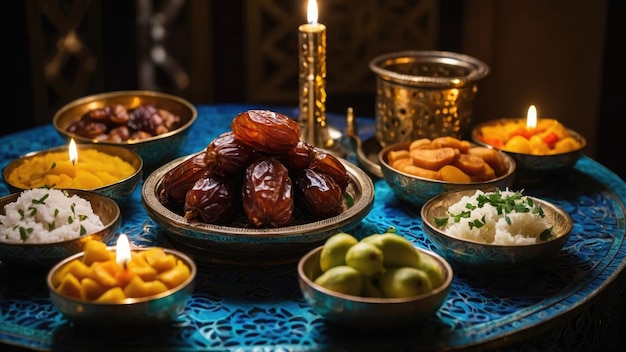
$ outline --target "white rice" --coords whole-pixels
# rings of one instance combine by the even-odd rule
[[[469,217],[449,217],[446,225],[441,228],[450,236],[489,244],[504,245],[524,245],[537,243],[541,233],[551,227],[546,218],[532,212],[511,212],[506,214],[510,220],[510,225],[506,220],[504,214],[498,214],[497,208],[488,202],[482,206],[472,209]],[[478,190],[472,197],[465,196],[456,203],[449,207],[448,214],[453,215],[469,211],[467,204],[477,206],[479,195],[489,195],[496,192],[485,192]],[[503,199],[516,193],[505,189],[505,191],[499,191]],[[470,226],[476,221],[485,224],[481,227]],[[515,203],[525,202],[528,197],[523,196]]]
[[[51,243],[64,241],[77,238],[82,235],[100,231],[104,226],[100,218],[94,213],[89,201],[76,195],[70,196],[58,189],[36,188],[21,192],[16,201],[5,205],[4,215],[0,214],[0,242],[33,244],[38,243]]]

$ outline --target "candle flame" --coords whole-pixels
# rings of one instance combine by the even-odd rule
[[[536,108],[534,105],[530,105],[529,110],[528,108],[526,124],[527,129],[532,129],[536,128],[537,124],[537,113]]]
[[[125,266],[127,261],[131,260],[131,253],[129,240],[125,234],[121,234],[117,240],[116,251],[116,262],[121,265]]]
[[[307,13],[307,20],[309,24],[316,24],[318,20],[318,12],[317,1],[315,0],[308,0]]]
[[[73,138],[72,138],[69,145],[69,159],[72,163],[74,166],[78,159],[78,153],[76,144]]]

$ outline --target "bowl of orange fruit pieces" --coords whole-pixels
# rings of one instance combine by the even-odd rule
[[[472,141],[479,145],[488,147],[505,152],[517,162],[518,176],[539,176],[561,172],[570,169],[583,154],[586,143],[586,139],[580,134],[568,128],[556,119],[546,118],[537,120],[535,127],[530,128],[526,126],[526,119],[520,118],[501,118],[476,125],[472,130],[471,135]]]
[[[430,199],[441,193],[469,189],[495,190],[497,188],[503,189],[512,186],[515,177],[516,165],[515,161],[505,153],[494,149],[474,144],[469,141],[449,136],[444,136],[431,139],[425,138],[397,143],[387,146],[380,151],[378,156],[384,178],[394,192],[396,196],[416,206],[420,207]]]
[[[158,247],[132,248],[129,259],[121,263],[116,258],[116,251],[119,246],[109,247],[103,242],[93,240],[86,242],[84,251],[62,260],[48,272],[47,283],[52,303],[71,322],[82,325],[94,325],[114,327],[142,324],[158,324],[170,322],[183,311],[194,287],[194,281],[197,269],[195,264],[187,255],[171,249]]]

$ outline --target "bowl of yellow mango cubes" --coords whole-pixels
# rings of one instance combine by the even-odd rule
[[[126,201],[132,194],[141,180],[143,172],[143,160],[137,153],[119,146],[92,144],[81,144],[71,143],[68,145],[55,147],[43,150],[31,152],[21,156],[10,162],[2,171],[3,180],[11,192],[15,192],[35,188],[42,188],[69,189],[91,191],[108,197],[119,203]]]
[[[100,241],[89,241],[85,246],[85,250],[61,261],[50,270],[47,277],[47,284],[52,302],[68,321],[83,326],[105,326],[110,328],[143,325],[160,325],[169,323],[183,311],[194,287],[194,282],[197,270],[195,263],[185,254],[171,249],[158,247],[140,248],[132,248],[124,235],[120,235],[116,246],[111,247]]]

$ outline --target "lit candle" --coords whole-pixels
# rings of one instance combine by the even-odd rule
[[[326,26],[318,22],[318,10],[316,0],[308,0],[307,13],[307,24],[300,25],[298,38],[299,44],[299,104],[300,112],[299,121],[304,141],[317,147],[330,149],[335,144],[328,131],[325,112],[326,90]]]
[[[534,105],[530,105],[529,110],[528,108],[526,123],[526,128],[530,131],[536,128],[537,124],[537,113],[536,108]]]
[[[126,269],[127,263],[131,258],[131,253],[129,240],[125,234],[121,234],[117,240],[116,249],[116,262],[121,265]]]
[[[73,138],[72,138],[69,145],[69,158],[73,166],[77,162],[78,158],[78,153],[76,144]]]
[[[118,284],[123,287],[127,285],[133,279],[134,275],[128,268],[128,263],[131,259],[131,253],[129,240],[125,234],[121,234],[117,240],[116,249],[116,263],[118,264],[119,268],[115,274],[115,278]]]

